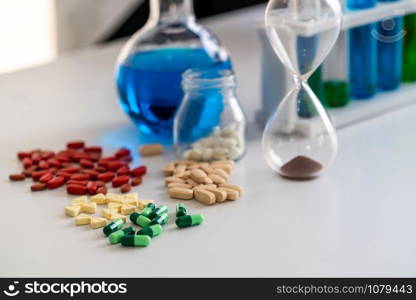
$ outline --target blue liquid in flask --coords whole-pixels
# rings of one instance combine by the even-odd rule
[[[182,75],[185,71],[191,68],[209,68],[232,69],[231,60],[222,61],[209,55],[205,49],[201,48],[165,48],[161,49],[138,52],[131,56],[119,69],[117,75],[117,84],[121,105],[123,109],[142,132],[164,137],[171,137],[175,113],[181,102],[184,95],[181,85]],[[211,109],[207,106],[202,109]]]

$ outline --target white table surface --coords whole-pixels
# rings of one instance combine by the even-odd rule
[[[206,224],[182,231],[170,224],[163,235],[153,240],[152,245],[144,249],[110,246],[100,230],[95,231],[85,227],[75,227],[72,219],[64,216],[63,209],[72,197],[67,196],[64,190],[30,193],[29,182],[10,183],[7,178],[9,173],[17,172],[20,167],[15,155],[17,151],[35,148],[61,149],[69,139],[85,139],[91,144],[102,144],[109,152],[121,146],[136,147],[143,141],[118,106],[113,83],[113,67],[120,45],[114,45],[90,49],[62,58],[47,66],[0,76],[0,96],[3,107],[0,111],[1,129],[0,163],[3,176],[1,181],[0,276],[97,277],[202,276],[256,276],[416,276],[416,241],[414,237],[416,204],[414,185],[416,142],[414,135],[416,131],[416,107],[412,106],[339,131],[340,151],[336,163],[324,176],[310,182],[290,182],[275,175],[263,160],[259,142],[260,132],[252,125],[248,153],[236,168],[231,181],[244,186],[244,195],[241,200],[211,207],[207,207],[193,201],[187,205],[192,212],[205,214]],[[232,54],[237,72],[240,98],[251,119],[259,105],[259,50],[253,22],[262,12],[255,9],[234,13],[227,18],[220,17],[207,22],[227,45]],[[134,164],[145,163],[151,172],[137,190],[142,198],[154,198],[160,204],[167,204],[172,211],[177,202],[168,198],[163,185],[162,166],[174,156],[170,153],[167,157],[136,159]]]

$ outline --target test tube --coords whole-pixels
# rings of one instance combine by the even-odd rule
[[[376,93],[377,85],[377,39],[373,36],[377,29],[377,23],[372,23],[362,26],[353,28],[349,30],[349,69],[350,93],[352,98],[359,99],[364,99],[371,98]],[[347,5],[349,9],[361,9],[374,7],[376,4],[376,0],[348,0]]]
[[[324,95],[323,102],[324,106],[329,108],[346,106],[349,102],[349,92],[347,63],[346,42],[347,36],[345,32],[341,32],[341,33],[333,49],[328,56],[324,63],[323,69],[324,85]]]
[[[404,17],[404,26],[405,34],[403,43],[403,82],[416,82],[416,14],[412,14]]]
[[[377,0],[348,0],[347,5],[349,9],[361,9],[370,8],[375,6],[377,2]]]
[[[377,48],[378,54],[378,88],[382,90],[396,90],[400,85],[402,77],[403,38],[404,36],[403,23],[403,17],[395,17],[383,19],[382,21],[378,22],[377,29],[375,35],[378,42]],[[400,0],[379,0],[379,2],[396,2]]]

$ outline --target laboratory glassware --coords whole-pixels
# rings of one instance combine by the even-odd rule
[[[340,35],[334,47],[325,60],[323,68],[324,88],[324,97],[323,103],[325,107],[333,108],[336,107],[343,107],[349,103],[349,95],[348,72],[348,62],[346,48],[347,50],[347,35],[344,30]]]
[[[400,85],[402,78],[403,45],[403,40],[405,33],[403,29],[403,16],[398,16],[396,17],[392,17],[386,18],[378,22],[377,31],[375,35],[378,42],[377,48],[378,54],[378,85],[379,89],[387,91],[397,89]],[[379,2],[396,2],[401,0],[379,0]]]
[[[361,9],[370,8],[376,6],[377,2],[377,0],[347,0],[347,4],[348,8],[353,9]]]
[[[349,30],[349,70],[350,92],[351,97],[357,99],[368,99],[375,95],[377,88],[377,39],[373,36],[377,29],[377,22],[368,24],[353,28]],[[375,0],[347,0],[347,7],[352,10],[357,9],[364,9],[374,7],[378,1]]]
[[[403,56],[403,82],[416,82],[416,14],[412,14],[404,17],[404,29],[406,33],[404,37]]]
[[[185,95],[174,121],[174,145],[176,153],[179,159],[183,159],[199,161],[228,160],[226,159],[236,160],[240,159],[245,153],[246,147],[245,137],[246,133],[246,118],[236,95],[236,81],[234,73],[229,69],[192,69],[184,72],[182,84]]]
[[[340,35],[335,45],[324,62],[323,67],[324,93],[323,103],[325,107],[331,108],[342,107],[349,103],[348,63],[347,52],[347,35],[345,31],[341,31]],[[346,0],[339,0],[342,10],[345,11],[346,7]]]
[[[181,86],[182,75],[187,69],[194,68],[217,67],[221,69],[232,69],[230,58],[227,52],[221,45],[217,38],[204,27],[196,22],[193,10],[193,0],[150,0],[150,16],[145,26],[131,37],[122,50],[118,59],[116,70],[116,79],[120,102],[123,109],[142,132],[171,139],[175,112],[180,104],[183,97]]]
[[[293,75],[294,86],[278,106],[276,111],[269,120],[263,134],[262,146],[265,158],[270,167],[281,175],[291,179],[309,179],[318,176],[332,164],[337,154],[338,142],[335,129],[326,111],[307,83],[308,79],[323,61],[334,45],[339,35],[341,27],[342,13],[338,0],[270,0],[267,6],[265,20],[266,31],[271,44],[280,60]],[[308,103],[310,115],[304,117],[301,112],[301,108]]]

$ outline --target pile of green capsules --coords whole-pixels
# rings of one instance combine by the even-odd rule
[[[112,222],[103,228],[103,232],[108,238],[111,245],[120,244],[123,246],[132,247],[146,247],[150,245],[151,239],[158,236],[163,232],[163,227],[169,222],[168,207],[164,205],[156,207],[153,203],[149,203],[143,210],[141,213],[134,212],[129,217],[132,223],[143,228],[136,233],[134,227],[128,227],[124,228],[125,222],[121,219],[117,219]],[[188,215],[186,208],[183,204],[177,204],[176,211],[176,225],[180,228],[184,228],[201,225],[205,218],[200,214]]]

